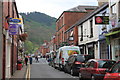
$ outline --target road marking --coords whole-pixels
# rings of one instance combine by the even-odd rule
[[[25,76],[26,80],[30,80],[30,64],[28,64],[26,72],[26,78]]]

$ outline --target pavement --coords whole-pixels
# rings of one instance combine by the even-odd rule
[[[10,80],[14,80],[18,79],[19,80],[20,79],[25,80],[27,77],[29,65],[25,66],[27,65],[24,65],[21,70],[16,70],[14,74],[12,75],[14,76],[11,76]]]

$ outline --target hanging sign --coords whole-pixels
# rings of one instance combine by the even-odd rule
[[[17,24],[10,24],[9,27],[9,34],[12,35],[16,35],[18,33],[18,29],[19,25]]]
[[[95,16],[95,24],[101,25],[102,24],[109,24],[109,16]]]
[[[10,23],[20,24],[22,21],[22,19],[20,18],[10,18],[10,22],[9,20]]]

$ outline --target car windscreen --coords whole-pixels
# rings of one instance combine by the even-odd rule
[[[76,57],[76,61],[83,62],[85,61],[85,59],[83,55],[79,55],[77,56]]]
[[[102,68],[110,68],[117,62],[115,61],[109,61],[105,60],[102,60],[98,61],[99,66],[97,67]]]

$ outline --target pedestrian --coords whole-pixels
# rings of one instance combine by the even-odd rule
[[[27,67],[28,60],[27,56],[26,58],[25,56],[25,63]]]
[[[38,61],[39,63],[37,55],[35,58],[37,63]]]
[[[29,58],[30,64],[32,64],[32,57]]]

